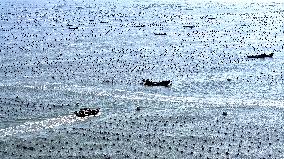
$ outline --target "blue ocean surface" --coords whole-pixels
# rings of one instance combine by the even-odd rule
[[[48,137],[48,131],[56,132],[62,129],[67,130],[75,125],[82,128],[86,119],[76,118],[72,112],[84,107],[101,108],[102,114],[94,120],[111,121],[113,116],[120,115],[131,116],[137,107],[142,107],[141,115],[153,116],[179,114],[190,109],[195,110],[197,114],[208,109],[207,115],[217,113],[219,108],[267,110],[271,114],[270,109],[278,109],[282,111],[284,99],[283,78],[284,57],[283,52],[284,30],[283,26],[284,16],[283,3],[273,2],[260,3],[256,2],[230,2],[206,1],[202,2],[194,1],[153,1],[149,0],[125,1],[109,1],[53,0],[40,2],[31,0],[19,1],[10,1],[6,0],[0,2],[0,136],[4,141],[10,138],[12,143],[17,143],[17,138],[37,138],[38,135]],[[169,87],[149,87],[141,84],[143,78],[155,81],[171,80],[173,84]],[[246,57],[250,55],[270,54],[274,52],[273,57],[257,59]],[[3,150],[0,154],[6,158],[10,155],[20,157],[13,153],[3,143],[8,155]],[[284,119],[282,115],[278,114],[273,121]],[[246,120],[239,114],[235,114],[241,122]],[[26,147],[29,151],[35,151],[39,154],[38,149]],[[173,134],[178,133],[184,129],[177,129]],[[173,154],[174,158],[185,157]],[[22,152],[23,156],[28,157],[28,153]],[[37,154],[29,157],[38,158]]]

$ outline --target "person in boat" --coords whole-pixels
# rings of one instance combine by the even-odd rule
[[[80,111],[78,112],[76,111],[74,112],[76,116],[81,117],[85,117],[86,116],[84,112]]]
[[[90,111],[91,115],[97,115],[99,112],[100,108],[95,109],[91,110]]]
[[[146,79],[144,85],[151,85],[153,83],[148,79]]]

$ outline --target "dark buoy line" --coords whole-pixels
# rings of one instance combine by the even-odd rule
[[[7,36],[3,37],[5,41],[13,41],[8,45],[2,45],[0,49],[6,59],[20,52],[26,52],[25,56],[36,55],[30,60],[19,60],[11,65],[2,63],[0,69],[5,73],[0,76],[8,78],[14,77],[26,80],[36,77],[40,80],[49,79],[69,81],[79,81],[84,80],[75,72],[80,72],[91,77],[93,81],[98,81],[102,82],[111,80],[115,83],[124,83],[129,84],[138,83],[140,78],[145,78],[145,72],[153,79],[157,73],[165,74],[169,73],[173,75],[172,80],[190,76],[203,71],[209,72],[223,67],[223,64],[234,65],[247,61],[246,57],[254,54],[259,55],[266,55],[282,51],[281,39],[277,39],[280,30],[275,32],[265,30],[264,28],[271,28],[270,24],[276,27],[280,25],[277,21],[281,19],[277,12],[269,16],[258,13],[242,13],[238,15],[231,13],[210,14],[201,16],[193,15],[197,9],[181,11],[187,14],[164,13],[159,16],[154,16],[158,11],[156,6],[152,6],[153,13],[147,11],[145,6],[135,6],[137,12],[131,13],[133,19],[129,19],[128,12],[116,11],[106,12],[101,4],[86,7],[77,5],[72,6],[74,14],[60,8],[55,5],[47,12],[43,5],[34,11],[30,8],[12,8],[4,12],[5,18],[11,21],[11,25],[1,25],[2,31]],[[134,33],[139,33],[142,39],[148,40],[156,39],[149,44],[154,49],[144,49],[147,44],[143,42],[141,46],[129,47],[124,47],[117,45],[106,50],[96,49],[95,43],[103,38],[107,41],[112,37],[115,41]],[[80,53],[90,55],[71,58],[68,54],[80,54],[76,49],[64,50],[64,48],[78,43],[94,50],[86,50]],[[163,41],[168,38],[178,38],[178,42],[169,45]],[[232,28],[229,29],[222,25],[226,23],[233,23]],[[215,4],[207,7],[221,9],[223,8]],[[257,37],[259,42],[256,46],[252,37]],[[14,21],[18,16],[22,17],[23,21]],[[58,48],[58,56],[51,51]],[[110,7],[117,7],[115,3],[109,3]],[[44,16],[54,17],[43,21]],[[250,3],[249,8],[259,7]],[[31,27],[37,28],[38,32],[32,31]],[[232,50],[240,54],[230,54]],[[233,17],[239,17],[225,19],[224,16]],[[118,54],[124,54],[120,57],[114,57]],[[179,6],[172,6],[174,11]],[[128,57],[133,60],[122,60]],[[24,16],[28,17],[32,20],[24,19]],[[193,21],[185,23],[185,19]],[[151,17],[146,22],[145,17]],[[94,20],[95,16],[102,17]],[[77,50],[84,49],[78,46]],[[167,35],[165,36],[151,36],[156,35]],[[184,56],[178,55],[185,52]],[[152,55],[147,57],[145,53]],[[19,34],[14,33],[19,30]],[[97,56],[103,54],[107,56]]]
[[[7,144],[5,149],[1,149],[0,153],[10,155],[16,157],[31,157],[48,156],[53,157],[57,156],[66,157],[70,156],[77,157],[100,157],[109,156],[110,158],[123,157],[129,157],[133,158],[138,157],[153,158],[158,154],[157,158],[167,158],[168,156],[185,158],[189,156],[194,157],[206,157],[213,158],[225,156],[230,157],[263,156],[256,152],[265,149],[274,149],[273,145],[277,146],[283,142],[281,138],[281,130],[273,126],[265,128],[266,124],[258,126],[252,121],[245,124],[231,120],[232,116],[225,118],[219,113],[220,109],[211,110],[207,113],[211,114],[215,119],[208,122],[208,119],[194,115],[198,109],[192,110],[189,109],[182,113],[174,112],[172,117],[164,114],[152,114],[148,115],[138,114],[122,114],[110,117],[106,121],[93,118],[86,121],[85,126],[79,127],[75,125],[68,127],[63,127],[55,131],[51,130],[47,132],[53,138],[38,137],[32,139],[13,139],[15,144]],[[280,150],[268,155],[275,156],[283,152]],[[180,135],[169,136],[165,134],[177,133],[176,129]],[[1,147],[6,142],[1,142]],[[151,149],[145,149],[145,147],[151,147]],[[214,138],[209,136],[214,135]],[[227,111],[234,111],[232,109]],[[239,117],[232,117],[236,119]]]

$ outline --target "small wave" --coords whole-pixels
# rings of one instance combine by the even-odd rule
[[[139,101],[144,100],[160,102],[186,103],[192,103],[196,105],[194,106],[199,106],[201,107],[211,105],[220,106],[220,107],[224,106],[237,107],[243,106],[247,107],[251,106],[274,107],[276,107],[283,108],[284,102],[284,100],[262,99],[245,98],[243,99],[231,97],[213,96],[203,96],[199,97],[193,96],[186,96],[170,95],[166,95],[155,93],[144,92],[140,91],[136,92],[128,90],[120,89],[110,89],[96,88],[92,87],[92,89],[89,89],[91,93],[97,96],[102,97],[109,97],[119,99],[128,100]]]
[[[12,127],[9,127],[4,129],[0,129],[0,136],[1,138],[9,136],[17,135],[22,134],[31,133],[45,130],[46,129],[53,129],[63,125],[70,124],[77,121],[82,121],[88,119],[86,118],[78,118],[73,115],[68,115],[66,116],[59,117],[57,118],[47,119],[42,121],[38,121],[32,122],[33,121],[26,122],[20,125]]]
[[[120,93],[116,92],[112,92],[112,97],[115,98],[130,100],[144,100],[162,102],[184,103],[193,103],[200,104],[201,108],[203,106],[209,105],[224,106],[236,107],[243,106],[252,106],[271,107],[276,107],[283,108],[284,102],[284,100],[279,100],[259,99],[241,99],[230,97],[232,98],[220,97],[203,97],[183,96],[175,96],[156,94],[150,93],[136,92],[132,92],[126,91],[122,94],[120,90]],[[110,94],[107,95],[110,96]]]
[[[89,86],[71,85],[59,85],[58,90],[65,91],[70,91],[78,93],[90,93],[96,96],[101,97],[107,97],[126,100],[132,100],[137,101],[144,100],[160,102],[188,103],[190,104],[192,103],[198,106],[202,107],[207,105],[224,106],[236,107],[241,106],[253,106],[274,107],[278,107],[282,108],[284,104],[284,100],[262,99],[237,98],[233,97],[213,96],[200,96],[202,97],[194,96],[189,96],[183,95],[185,96],[173,95],[165,95],[157,93],[152,93],[140,91],[132,91],[124,89],[99,87]],[[50,88],[56,90],[58,87],[52,88]]]

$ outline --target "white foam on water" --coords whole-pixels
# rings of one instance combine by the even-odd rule
[[[79,118],[74,115],[68,115],[66,116],[62,116],[55,118],[47,119],[40,121],[29,121],[17,126],[9,127],[4,129],[0,129],[0,138],[16,135],[23,135],[29,133],[39,132],[43,131],[47,129],[54,129],[63,125],[65,125],[73,123],[77,121],[83,121],[87,119],[88,118]]]
[[[150,93],[136,92],[124,91],[124,92],[121,90],[119,91],[124,93],[115,93],[115,90],[112,94],[113,99],[114,98],[130,100],[144,100],[160,102],[170,102],[189,103],[193,103],[200,104],[200,106],[212,105],[227,106],[236,106],[234,107],[243,106],[251,106],[272,107],[276,107],[283,108],[284,102],[284,100],[280,100],[258,99],[240,99],[232,97],[228,98],[222,97],[208,97],[204,98],[204,97],[182,96],[173,96],[158,94]],[[104,95],[104,93],[100,93],[100,97]],[[110,96],[109,92],[106,96]]]
[[[133,101],[144,100],[162,102],[168,102],[191,103],[196,103],[196,105],[200,104],[200,106],[207,105],[233,106],[237,107],[238,106],[251,106],[272,107],[276,107],[283,108],[284,100],[264,99],[255,99],[251,98],[251,99],[246,98],[242,99],[235,97],[212,96],[210,97],[206,96],[206,98],[204,97],[180,95],[181,96],[175,95],[165,95],[156,93],[152,93],[139,91],[132,91],[121,89],[114,88],[114,89],[108,88],[110,89],[104,89],[99,87],[74,85],[61,85],[53,89],[55,90],[59,89],[65,91],[69,91],[79,93],[90,93],[96,96],[101,97],[110,97],[123,100],[135,100]]]
[[[242,99],[234,97],[213,96],[211,97],[206,96],[206,98],[202,96],[198,97],[199,96],[189,96],[183,95],[185,96],[170,95],[166,95],[155,93],[144,92],[138,91],[136,91],[138,92],[121,89],[107,89],[107,90],[99,88],[91,87],[81,87],[81,89],[72,90],[79,93],[86,92],[88,92],[100,97],[110,97],[123,100],[127,100],[138,101],[143,100],[161,102],[170,102],[187,103],[191,103],[196,104],[196,106],[216,105],[223,106],[232,106],[230,107],[246,106],[250,107],[250,106],[273,107],[283,108],[284,102],[284,100],[264,99],[260,99],[246,98]],[[71,87],[67,87],[66,90],[69,90],[72,86]]]

